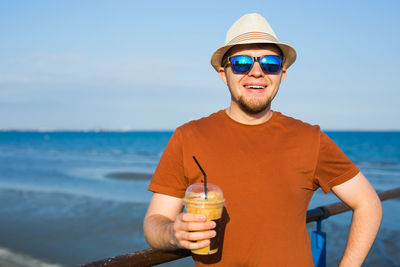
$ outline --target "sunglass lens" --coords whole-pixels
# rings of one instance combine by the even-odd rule
[[[251,57],[245,56],[235,56],[231,58],[231,63],[232,71],[237,74],[245,74],[249,72],[253,64],[253,60]]]
[[[278,73],[281,69],[281,63],[282,65],[281,58],[277,56],[270,55],[268,56],[263,57],[260,59],[260,63],[261,67],[265,73],[270,74]]]

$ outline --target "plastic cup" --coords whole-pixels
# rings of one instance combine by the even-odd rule
[[[218,250],[218,230],[223,209],[225,200],[222,193],[221,189],[217,186],[208,182],[207,187],[207,198],[206,200],[204,189],[204,183],[195,183],[188,187],[186,191],[185,196],[183,200],[186,208],[186,212],[196,214],[201,214],[207,217],[207,221],[215,221],[217,225],[215,229],[217,233],[215,237],[210,239],[210,245],[206,247],[200,249],[192,250],[192,253],[200,255],[207,255],[216,253]],[[196,242],[201,242],[199,241],[193,241]]]

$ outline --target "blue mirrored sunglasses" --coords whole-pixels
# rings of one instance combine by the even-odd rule
[[[282,68],[283,57],[275,55],[268,55],[260,57],[254,57],[242,55],[229,56],[228,59],[231,65],[232,71],[236,74],[245,74],[249,73],[253,66],[255,62],[259,62],[261,68],[265,74],[274,74],[279,73]]]

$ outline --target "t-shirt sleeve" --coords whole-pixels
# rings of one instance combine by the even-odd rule
[[[179,198],[182,198],[188,185],[188,181],[185,177],[183,160],[183,156],[182,137],[180,132],[178,128],[171,137],[163,153],[150,183],[148,190],[157,193],[165,194]]]
[[[318,154],[317,163],[315,171],[315,183],[319,185],[326,194],[335,186],[343,183],[352,178],[359,173],[359,169],[355,165],[333,141],[324,133],[320,131],[320,144]]]

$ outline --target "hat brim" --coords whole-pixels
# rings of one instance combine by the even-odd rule
[[[274,44],[278,46],[282,51],[283,55],[285,59],[283,66],[284,70],[290,67],[295,61],[297,56],[295,49],[291,46],[287,44],[278,42],[268,41],[264,39],[256,40],[258,39],[251,39],[253,40],[241,41],[243,42],[233,44],[225,45],[217,49],[212,55],[211,60],[211,64],[217,72],[221,66],[222,67],[221,63],[223,57],[228,50],[234,46],[250,44]]]

